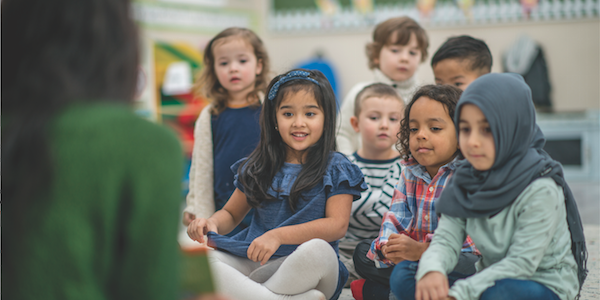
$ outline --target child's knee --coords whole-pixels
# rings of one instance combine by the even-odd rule
[[[552,292],[544,285],[530,280],[520,280],[508,278],[495,281],[495,285],[483,292],[480,299],[485,300],[497,300],[518,299],[516,300],[525,299],[552,299],[556,295]]]
[[[333,248],[329,243],[322,239],[315,238],[303,243],[298,247],[296,251],[319,254],[323,255],[325,253],[333,253],[335,256],[335,252]]]
[[[395,295],[398,297],[398,295],[410,294],[414,296],[415,283],[415,277],[418,265],[418,262],[408,261],[403,261],[395,266],[390,277],[390,287]]]
[[[294,257],[293,261],[305,267],[309,266],[318,267],[323,267],[327,266],[329,268],[337,267],[338,262],[338,258],[336,253],[332,246],[327,242],[321,239],[312,239],[302,244],[290,255]]]

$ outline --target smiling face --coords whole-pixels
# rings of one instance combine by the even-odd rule
[[[450,117],[446,108],[442,103],[424,96],[422,96],[413,103],[409,115],[409,146],[411,154],[417,161],[417,162],[425,167],[432,178],[436,175],[440,167],[446,164],[455,158],[458,147],[454,123]]]
[[[404,105],[400,99],[389,97],[370,97],[362,100],[360,113],[358,117],[355,116],[351,117],[351,122],[355,131],[360,133],[362,140],[362,145],[358,152],[360,156],[367,159],[380,160],[391,159],[398,156],[398,152],[391,148],[397,141],[397,137],[400,127],[400,121],[402,117]]]
[[[253,47],[243,39],[236,36],[230,38],[226,38],[217,41],[213,47],[214,61],[214,68],[219,82],[228,92],[230,96],[234,97],[240,95],[244,98],[248,93],[254,89],[256,77],[262,70],[262,63],[256,59]]]
[[[394,81],[404,81],[412,77],[417,69],[420,62],[422,54],[415,34],[413,33],[406,45],[400,45],[394,44],[394,40],[393,42],[382,47],[379,56],[375,61],[381,71],[389,78]]]
[[[276,115],[277,127],[283,141],[287,146],[286,162],[291,163],[299,163],[303,162],[306,156],[306,151],[309,147],[318,142],[323,134],[324,122],[324,114],[316,99],[311,91],[300,90],[300,91],[287,93],[277,108]]]
[[[453,85],[464,91],[469,85],[469,84],[482,75],[480,71],[471,69],[471,62],[466,59],[460,59],[448,58],[440,61],[433,66],[433,70],[436,84],[440,85],[445,84]]]
[[[466,104],[461,107],[459,123],[459,144],[463,154],[476,170],[483,171],[489,170],[493,166],[495,159],[495,143],[490,126],[485,116],[477,106],[472,104]]]

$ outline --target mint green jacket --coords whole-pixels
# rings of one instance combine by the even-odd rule
[[[477,273],[465,279],[457,281],[450,289],[449,295],[459,300],[478,299],[485,290],[494,285],[495,281],[508,278],[534,281],[543,284],[557,294],[560,299],[569,300],[574,299],[579,289],[577,274],[577,266],[571,251],[571,238],[566,219],[566,211],[562,189],[551,178],[542,178],[534,181],[524,190],[513,203],[491,218],[457,218],[443,215],[430,245],[421,258],[416,276],[417,281],[430,271],[438,271],[446,274],[452,271],[457,262],[462,244],[468,233],[483,256],[476,265]]]

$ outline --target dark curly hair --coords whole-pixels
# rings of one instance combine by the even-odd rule
[[[407,160],[412,156],[410,152],[409,143],[410,136],[409,119],[411,109],[413,105],[419,98],[424,97],[437,101],[443,104],[451,119],[454,120],[456,105],[463,91],[451,85],[424,85],[415,93],[410,102],[406,107],[404,113],[404,117],[401,123],[400,130],[398,134],[398,140],[396,146],[402,157],[402,159]]]

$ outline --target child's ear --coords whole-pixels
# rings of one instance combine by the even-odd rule
[[[262,59],[258,59],[257,62],[256,70],[256,74],[257,76],[261,74],[263,67]]]
[[[352,116],[350,119],[350,122],[355,132],[360,132],[358,121],[358,118],[356,116]]]

